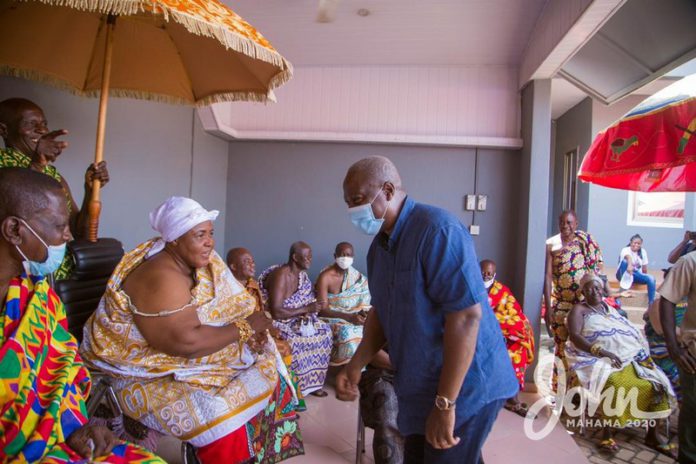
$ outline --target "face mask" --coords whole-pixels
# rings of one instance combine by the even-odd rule
[[[484,285],[486,289],[488,289],[492,286],[495,281],[495,273],[494,276],[489,280],[484,280]]]
[[[45,241],[29,226],[27,222],[20,218],[22,222],[42,244],[46,247],[48,254],[46,261],[42,262],[37,262],[29,260],[25,254],[21,250],[18,246],[16,246],[17,250],[21,254],[25,261],[25,272],[28,266],[28,273],[35,276],[46,276],[56,271],[60,266],[64,258],[66,247],[66,243],[59,245],[47,245]]]
[[[384,222],[384,217],[388,209],[389,201],[383,215],[379,220],[375,218],[372,208],[372,204],[383,190],[381,190],[370,203],[354,207],[347,210],[352,223],[357,228],[367,235],[375,235],[378,233]]]
[[[353,257],[339,257],[335,259],[336,264],[342,269],[345,270],[349,268],[353,263],[354,259]]]

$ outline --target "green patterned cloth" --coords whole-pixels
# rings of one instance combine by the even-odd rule
[[[30,168],[32,158],[13,148],[4,148],[0,150],[0,168],[13,167]],[[54,272],[53,276],[55,280],[63,280],[69,278],[74,268],[74,261],[71,253],[66,252],[64,259],[59,269]],[[43,168],[43,173],[53,178],[59,182],[62,182],[62,177],[56,168],[52,165],[48,165]],[[71,212],[72,206],[67,192],[65,192],[68,203],[68,212]]]

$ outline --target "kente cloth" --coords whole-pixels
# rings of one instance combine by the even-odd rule
[[[332,334],[330,326],[318,318],[316,313],[279,320],[274,320],[273,325],[279,330],[280,338],[289,342],[292,353],[292,371],[297,375],[301,393],[305,396],[312,392],[322,388],[325,380],[330,359],[332,344]],[[298,287],[295,292],[283,301],[283,308],[289,310],[302,308],[316,301],[311,282],[306,272],[301,271],[298,280]],[[268,290],[265,286],[265,281],[272,271],[280,267],[280,265],[274,265],[263,271],[259,277],[259,285],[264,298],[268,300]]]
[[[367,278],[352,266],[344,273],[340,292],[336,294],[328,293],[328,304],[330,310],[348,314],[355,314],[361,311],[367,311],[371,308],[370,303],[370,296]],[[362,339],[363,326],[352,324],[341,318],[323,318],[322,319],[330,325],[333,336],[333,341],[330,365],[335,366],[346,364],[350,361]]]
[[[261,354],[253,354],[247,346],[233,343],[209,355],[193,359],[169,355],[152,348],[139,331],[133,317],[134,308],[129,297],[122,289],[122,284],[129,274],[144,261],[151,249],[161,239],[153,239],[140,245],[125,255],[108,281],[106,291],[96,311],[86,323],[81,353],[88,364],[110,376],[120,404],[125,414],[154,430],[189,442],[198,447],[208,444],[236,430],[257,415],[271,400],[279,376],[288,374],[270,337]],[[255,309],[255,300],[234,278],[228,268],[216,252],[212,252],[210,265],[195,270],[195,285],[191,292],[191,304],[195,306],[200,323],[207,325],[221,326],[249,316]]]
[[[30,168],[32,158],[13,148],[2,148],[0,151],[0,168],[13,167]],[[69,278],[75,266],[73,256],[67,249],[64,258],[59,268],[53,274],[54,280],[63,280]],[[51,165],[47,165],[43,167],[43,173],[55,179],[56,181],[61,182],[62,178],[55,166]],[[67,192],[65,192],[66,198],[68,202],[68,212],[70,213],[72,206]]]
[[[520,384],[520,390],[524,389],[524,375],[527,368],[534,360],[534,340],[532,328],[519,303],[513,295],[508,287],[496,280],[488,290],[489,304],[494,311],[499,323],[516,376]]]
[[[88,422],[86,400],[91,386],[89,374],[78,353],[76,339],[68,332],[66,316],[63,304],[44,278],[24,275],[11,281],[0,320],[0,462],[27,462],[58,463],[78,462],[84,459],[66,445],[71,434]],[[95,458],[93,462],[126,463],[165,463],[161,459],[141,448],[122,442],[107,456]]]
[[[682,395],[679,377],[679,368],[669,355],[667,348],[666,341],[663,336],[657,333],[649,320],[647,320],[644,329],[649,346],[650,352],[650,356],[669,379],[678,401],[682,401]],[[681,325],[686,309],[687,303],[683,302],[676,305],[675,317],[675,321],[677,328]]]
[[[292,369],[292,351],[290,345],[287,341],[280,338],[280,334],[275,329],[271,335],[272,335],[278,351],[288,371],[297,396],[298,403],[296,408],[297,412],[306,410],[306,406],[304,398],[299,388],[299,381],[296,375]],[[257,280],[250,277],[244,285],[246,290],[253,296],[256,301],[258,310],[266,311],[267,303],[261,290]]]
[[[562,360],[567,372],[568,368],[565,358],[565,344],[568,339],[568,332],[566,323],[567,315],[577,303],[584,299],[580,286],[580,281],[585,274],[590,271],[598,273],[599,265],[602,260],[601,250],[591,235],[583,231],[577,230],[573,239],[558,250],[552,252],[552,272],[553,284],[551,294],[552,303],[551,324],[555,345],[555,356]],[[554,364],[553,378],[552,380],[554,392],[557,385],[557,372]]]
[[[636,394],[637,411],[654,413],[653,418],[669,417],[674,401],[674,392],[668,379],[650,358],[648,343],[638,327],[622,316],[614,309],[602,303],[605,313],[590,311],[584,315],[581,335],[591,344],[599,343],[601,348],[616,355],[623,364],[618,368],[613,367],[610,358],[601,358],[576,348],[570,339],[565,345],[566,357],[570,370],[576,374],[577,380],[588,400],[599,402],[598,412],[605,417],[617,420],[620,426],[624,426],[629,421],[642,418],[635,416],[634,408],[629,407],[627,399]],[[600,396],[604,393],[608,398],[600,402]],[[613,386],[615,395],[609,395],[611,386]],[[619,406],[614,415],[610,408]],[[619,390],[622,385],[625,391]]]

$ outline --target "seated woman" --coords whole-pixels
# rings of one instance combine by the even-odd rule
[[[643,241],[641,236],[637,234],[630,238],[629,244],[621,250],[619,266],[616,273],[616,277],[619,283],[626,272],[632,274],[634,283],[647,285],[648,289],[648,305],[651,305],[655,299],[656,287],[656,282],[654,277],[648,273],[648,258],[647,251],[642,247]]]
[[[586,400],[600,399],[596,412],[611,425],[604,426],[600,448],[610,453],[619,450],[612,436],[612,427],[624,427],[639,423],[645,419],[662,419],[670,415],[674,401],[674,393],[668,379],[650,357],[646,340],[640,330],[603,301],[603,282],[595,275],[589,272],[580,280],[584,301],[575,305],[568,317],[569,341],[565,349],[569,368],[576,376]],[[674,451],[668,441],[657,434],[657,427],[650,426],[646,438],[646,444],[665,454],[672,455]],[[589,411],[594,412],[591,403]]]
[[[186,440],[197,448],[197,456],[202,463],[239,463],[253,458],[265,462],[276,462],[304,452],[296,421],[294,392],[279,354],[267,332],[272,322],[262,311],[256,311],[256,300],[233,277],[228,267],[214,250],[213,223],[219,212],[206,210],[189,198],[171,197],[150,214],[151,226],[162,236],[143,243],[125,255],[111,277],[99,306],[86,325],[82,350],[84,358],[96,368],[114,377],[112,384],[125,414],[154,430]]]
[[[120,441],[105,427],[88,424],[85,404],[90,388],[90,377],[78,353],[76,339],[68,332],[66,314],[62,303],[44,277],[57,269],[64,257],[66,243],[70,238],[67,201],[60,183],[42,173],[22,168],[5,168],[0,170],[0,295],[4,303],[0,315],[0,462],[30,462],[55,463],[78,462],[141,463],[165,463],[161,459],[138,447]]]

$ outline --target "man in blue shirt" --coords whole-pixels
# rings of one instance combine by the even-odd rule
[[[472,240],[465,227],[455,216],[439,208],[417,203],[405,195],[397,169],[388,158],[370,157],[357,162],[349,169],[343,184],[344,196],[352,222],[363,232],[376,236],[368,252],[368,276],[373,308],[365,324],[363,339],[353,358],[337,376],[337,395],[339,399],[354,400],[357,396],[361,370],[387,341],[396,373],[394,385],[399,406],[398,425],[405,438],[405,463],[479,463],[481,448],[505,400],[517,394],[518,386],[497,320],[488,305],[488,298],[482,281]]]

